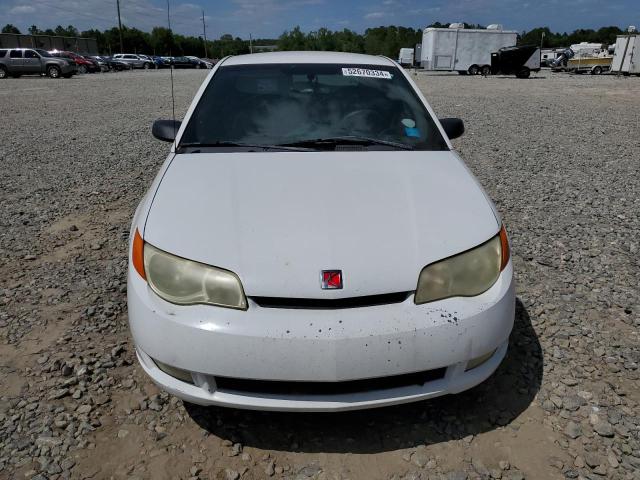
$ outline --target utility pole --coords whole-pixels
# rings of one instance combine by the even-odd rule
[[[202,10],[203,33],[204,47],[205,54],[205,58],[208,58],[207,47],[206,27],[205,20],[204,10]]]
[[[252,39],[252,35],[250,32],[250,51],[251,55],[253,52]]]
[[[117,10],[119,27],[119,31],[120,49],[120,53],[124,53],[123,45],[122,28],[121,18],[120,9],[120,0],[116,0],[117,6]]]
[[[546,34],[543,30],[541,37],[541,50],[543,47],[544,43],[544,39],[546,35]]]

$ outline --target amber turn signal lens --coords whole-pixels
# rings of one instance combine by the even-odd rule
[[[132,262],[134,267],[137,272],[142,278],[146,280],[145,270],[144,265],[144,242],[137,228],[134,235],[132,251]]]
[[[510,257],[510,248],[505,227],[503,225],[500,230],[501,254],[501,266],[500,271],[504,270],[509,261]]]

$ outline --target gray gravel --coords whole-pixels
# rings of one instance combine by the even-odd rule
[[[168,145],[153,140],[149,132],[153,119],[172,115],[168,71],[86,75],[68,80],[25,78],[0,81],[2,126],[0,192],[0,477],[49,479],[68,478],[250,478],[516,479],[525,478],[640,479],[639,285],[640,140],[638,134],[640,79],[542,74],[530,80],[418,74],[416,79],[439,116],[462,116],[468,130],[455,146],[497,204],[510,233],[518,285],[517,322],[507,359],[489,382],[458,396],[394,408],[337,415],[298,415],[198,408],[159,392],[137,367],[126,321],[126,249],[130,217],[166,154]],[[205,72],[176,71],[176,114],[182,117]]]

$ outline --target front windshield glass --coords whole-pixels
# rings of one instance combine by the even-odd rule
[[[35,49],[35,51],[43,57],[52,57],[52,56],[48,51],[41,49]]]
[[[386,146],[374,142],[364,143],[370,148],[388,148],[393,145],[418,150],[447,150],[447,145],[430,115],[404,76],[396,67],[373,65],[295,64],[262,64],[221,67],[212,78],[196,108],[182,137],[180,146],[214,146],[218,144],[289,145],[302,144],[313,148],[313,141],[321,139],[356,138],[387,142]]]

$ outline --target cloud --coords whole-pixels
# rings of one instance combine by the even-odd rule
[[[251,14],[270,15],[279,12],[307,6],[324,4],[324,0],[286,0],[282,1],[276,0],[233,0],[233,3],[238,6],[234,14],[238,15]]]
[[[388,15],[384,12],[369,12],[371,13],[367,13],[364,18],[367,19],[378,19],[383,18]]]
[[[16,5],[9,10],[8,14],[20,15],[33,13],[35,12],[35,8],[33,6],[29,5]]]

